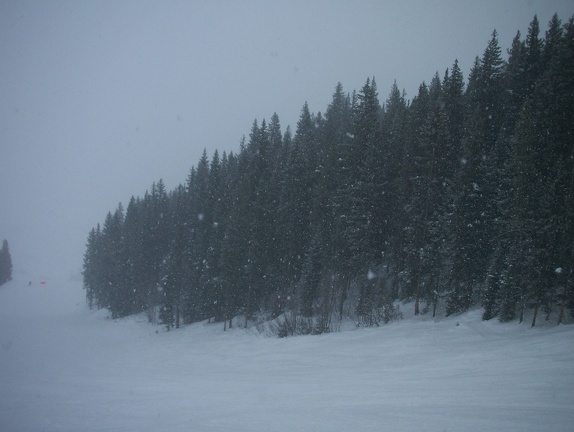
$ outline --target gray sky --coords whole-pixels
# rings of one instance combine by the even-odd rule
[[[574,1],[543,0],[253,1],[124,1],[120,0],[52,1],[4,0],[0,2],[0,240],[8,239],[16,277],[35,280],[59,277],[79,277],[88,232],[121,202],[126,205],[132,195],[141,196],[161,177],[170,191],[185,180],[191,167],[196,164],[205,147],[210,158],[214,151],[237,151],[241,135],[248,135],[253,120],[279,115],[283,131],[290,124],[293,131],[305,100],[313,112],[325,111],[338,81],[349,92],[360,89],[370,75],[376,78],[381,102],[385,101],[395,78],[410,99],[422,81],[429,82],[436,71],[441,75],[458,59],[466,80],[475,57],[482,54],[494,28],[504,53],[519,29],[524,36],[534,15],[538,14],[543,33],[555,11],[564,22],[574,14]]]

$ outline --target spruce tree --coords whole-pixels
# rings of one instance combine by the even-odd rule
[[[321,159],[317,168],[320,172],[314,202],[314,212],[317,216],[318,232],[314,234],[320,239],[320,246],[322,253],[322,283],[321,296],[323,316],[327,313],[329,307],[338,309],[339,320],[342,315],[342,305],[346,298],[350,278],[349,259],[349,249],[346,245],[344,234],[344,224],[341,219],[342,211],[340,199],[340,193],[344,190],[347,180],[343,167],[345,154],[345,149],[349,146],[352,125],[350,99],[343,91],[342,85],[338,83],[333,94],[332,99],[325,113],[320,143],[320,149]]]
[[[403,261],[404,244],[405,204],[406,198],[409,193],[408,182],[411,174],[409,170],[411,165],[411,159],[407,142],[408,128],[408,114],[407,105],[404,94],[400,92],[395,81],[385,103],[382,121],[382,128],[383,158],[380,162],[384,165],[384,205],[387,210],[385,214],[385,221],[387,228],[382,253],[388,270],[394,262],[393,270],[397,271]],[[394,288],[395,294],[399,294],[397,287],[398,278],[394,278],[395,284]]]
[[[378,98],[377,88],[374,80],[368,79],[357,97],[358,102],[353,113],[353,138],[351,142],[347,158],[351,180],[346,187],[346,236],[351,252],[351,266],[356,274],[366,275],[370,266],[379,264],[386,231],[386,210],[383,204],[383,185],[384,181],[382,161],[384,160],[381,130],[381,109]]]
[[[103,301],[102,306],[108,308],[112,314],[112,318],[117,318],[126,315],[126,304],[124,295],[126,290],[124,275],[123,234],[123,224],[124,218],[123,209],[120,203],[115,213],[108,212],[102,228],[100,249],[101,257],[101,266],[98,273],[101,283],[102,292],[100,297]]]
[[[490,159],[495,147],[502,122],[503,114],[502,108],[503,68],[504,64],[498,43],[497,32],[494,31],[481,60],[475,63],[470,76],[466,94],[469,114],[465,124],[465,133],[462,140],[462,163],[456,176],[456,195],[452,203],[457,210],[453,218],[453,234],[451,246],[451,260],[453,268],[451,278],[452,289],[447,302],[447,314],[465,311],[477,300],[480,286],[484,281],[485,273],[492,250],[492,244],[495,233],[492,222],[495,218],[495,194],[496,186],[489,174],[493,163]]]
[[[125,273],[127,289],[130,294],[130,307],[131,313],[138,313],[144,311],[146,307],[147,295],[145,290],[146,282],[145,277],[147,269],[145,268],[146,264],[145,251],[143,246],[144,232],[143,209],[143,204],[140,198],[136,198],[132,196],[128,204],[124,221],[124,237],[126,260]]]
[[[12,263],[11,256],[9,250],[8,242],[5,238],[3,241],[2,248],[0,252],[0,285],[4,284],[12,279]]]

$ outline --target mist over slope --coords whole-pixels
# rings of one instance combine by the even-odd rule
[[[142,315],[111,321],[106,311],[87,311],[83,293],[78,282],[47,281],[45,285],[18,279],[0,287],[0,429],[4,431],[157,431],[245,431],[262,430],[285,431],[379,431],[384,430],[427,431],[569,431],[574,423],[574,325],[545,326],[532,329],[526,324],[500,324],[496,320],[482,321],[479,309],[458,316],[434,320],[427,316],[407,318],[378,328],[348,329],[339,333],[280,339],[238,328],[225,332],[220,324],[199,323],[166,333],[161,327],[148,324]]]

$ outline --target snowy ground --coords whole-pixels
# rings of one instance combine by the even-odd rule
[[[87,311],[79,282],[27,286],[28,282],[13,281],[0,288],[0,432],[68,431],[290,431],[572,431],[574,426],[574,325],[531,328],[527,325],[481,322],[479,310],[450,319],[411,318],[379,328],[348,331],[327,335],[278,339],[235,329],[224,333],[221,325],[198,324],[168,333],[137,318],[110,321],[103,312]]]

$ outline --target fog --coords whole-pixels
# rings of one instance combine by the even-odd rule
[[[381,103],[385,100],[395,79],[410,100],[423,80],[428,83],[437,70],[441,77],[457,58],[466,80],[475,57],[481,56],[495,28],[504,53],[519,29],[524,36],[533,17],[537,13],[543,33],[555,11],[564,22],[574,14],[574,5],[570,0],[388,1],[113,1],[5,1],[0,3],[0,239],[8,239],[15,274],[30,280],[57,278],[81,278],[82,257],[88,232],[122,201],[126,205],[132,195],[142,196],[152,183],[162,178],[170,191],[184,181],[205,148],[210,158],[214,151],[237,151],[242,135],[248,135],[253,119],[268,119],[276,111],[284,131],[289,124],[294,132],[303,103],[308,102],[311,112],[325,111],[338,81],[349,92],[360,89],[368,77],[376,77]]]

